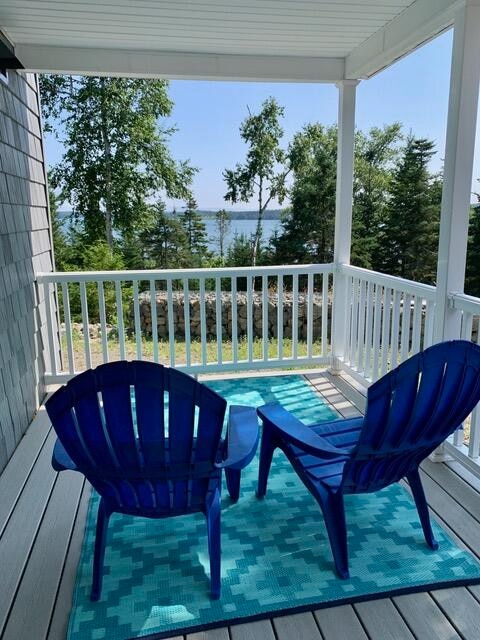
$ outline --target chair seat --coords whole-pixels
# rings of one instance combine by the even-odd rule
[[[344,466],[349,457],[347,454],[344,458],[338,458],[334,461],[325,459],[305,452],[300,448],[289,443],[284,443],[284,449],[298,474],[302,477],[302,472],[305,472],[311,481],[322,483],[333,489],[339,486],[342,478]],[[315,433],[325,439],[328,443],[340,448],[350,448],[358,442],[363,423],[363,416],[352,419],[338,420],[330,422],[317,424],[310,427]]]

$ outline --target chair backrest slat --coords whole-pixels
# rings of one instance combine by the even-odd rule
[[[151,468],[160,464],[165,460],[165,405],[164,401],[165,391],[165,368],[152,363],[145,362],[143,367],[135,367],[134,394],[138,436],[141,447],[141,453],[146,467]]]
[[[345,492],[374,491],[402,478],[449,436],[471,412],[480,399],[480,348],[472,343],[459,340],[435,345],[409,359],[371,386],[368,392],[365,419],[356,449],[345,466],[342,483]]]

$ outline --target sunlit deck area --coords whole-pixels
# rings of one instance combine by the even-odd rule
[[[53,472],[50,462],[55,437],[43,406],[0,478],[1,507],[0,514],[2,585],[0,600],[0,636],[5,640],[32,638],[36,640],[61,640],[65,637],[89,499],[90,489],[81,474]],[[286,616],[183,636],[187,640],[286,640],[295,637],[307,640],[386,640],[390,639],[447,640],[458,638],[477,640],[480,616],[480,586],[453,588],[383,599]],[[422,478],[431,510],[437,520],[458,543],[480,556],[478,529],[480,525],[480,482],[457,462],[433,463],[428,461],[423,464]],[[365,401],[364,391],[349,376],[334,376],[324,371],[304,374],[318,392],[343,416],[353,416],[362,411]],[[319,527],[323,525],[319,514]]]

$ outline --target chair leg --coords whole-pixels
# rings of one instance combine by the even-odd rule
[[[239,500],[240,489],[241,471],[234,469],[225,469],[226,482],[227,486],[228,492],[232,501],[235,502]]]
[[[435,539],[432,531],[428,507],[425,496],[418,469],[414,471],[410,472],[407,476],[408,481],[414,497],[415,502],[426,541],[429,547],[434,550],[438,550],[438,543]]]
[[[344,505],[343,494],[340,493],[332,494],[326,490],[321,496],[316,496],[319,500],[325,522],[336,569],[338,576],[343,579],[349,578],[347,536],[347,532]]]
[[[266,495],[267,482],[272,460],[273,454],[276,448],[276,444],[272,435],[272,431],[264,424],[262,436],[259,460],[259,470],[257,490],[256,495],[260,498]]]
[[[91,601],[97,601],[100,597],[102,588],[104,555],[105,555],[106,536],[110,514],[107,510],[103,498],[101,498],[99,505],[97,517],[93,567],[93,575],[91,593],[90,597]]]
[[[220,597],[221,585],[221,512],[220,493],[218,489],[215,490],[212,501],[207,507],[206,513],[207,523],[208,547],[209,551],[210,565],[211,599],[217,599]]]

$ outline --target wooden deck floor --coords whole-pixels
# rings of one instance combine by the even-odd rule
[[[89,488],[78,473],[55,474],[49,463],[54,439],[45,410],[42,408],[0,479],[0,639],[5,640],[64,640],[89,496]],[[452,640],[456,638],[480,640],[480,586],[440,590],[337,607],[194,634],[176,640],[363,640]],[[423,479],[430,506],[436,517],[457,541],[480,557],[480,482],[456,463],[438,464],[426,462],[423,467]],[[312,384],[342,415],[353,415],[364,408],[364,396],[345,379],[319,373],[308,376]]]

